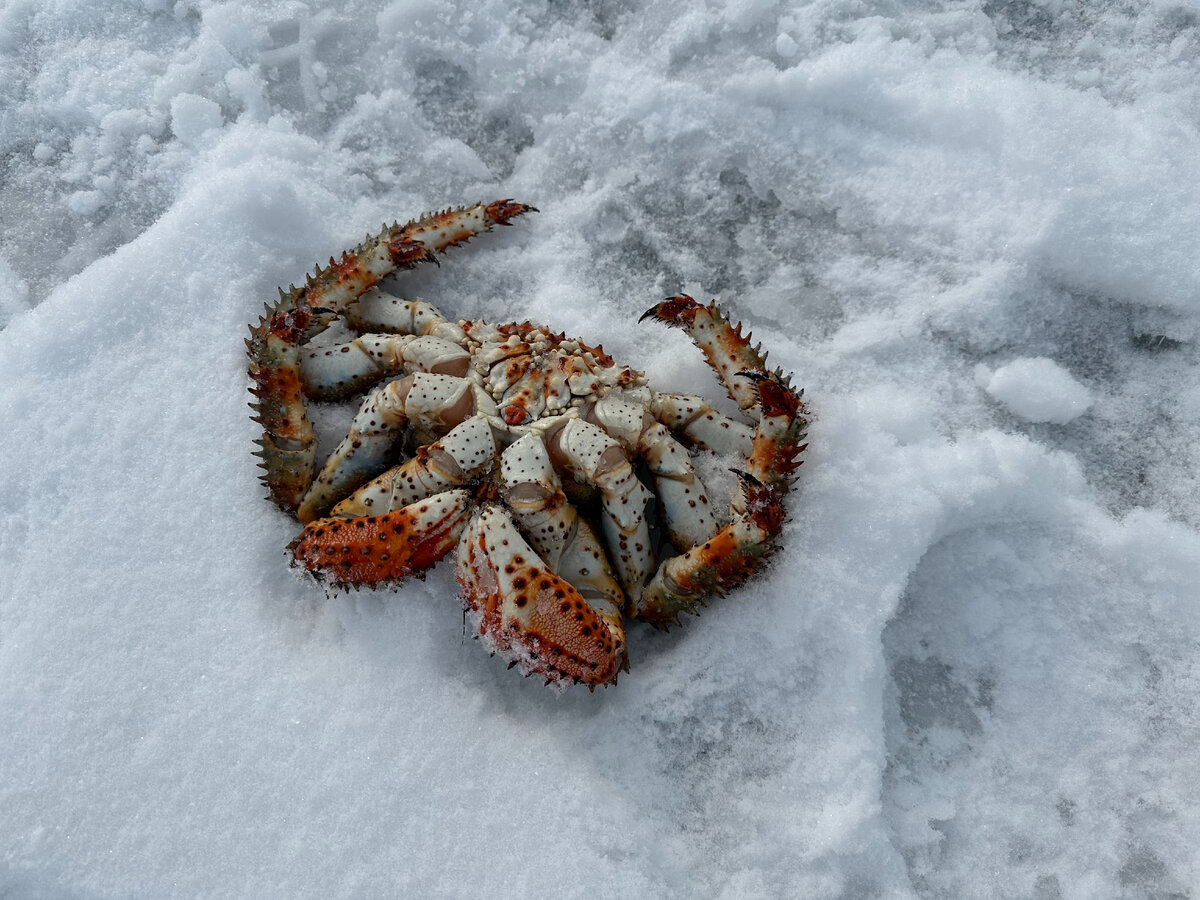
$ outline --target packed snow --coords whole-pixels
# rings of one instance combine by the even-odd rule
[[[0,897],[248,897],[1083,898],[1200,896],[1200,50],[1200,6],[1193,0],[659,0],[398,0],[392,3],[9,0],[0,11]],[[288,568],[284,549],[298,526],[261,497],[242,339],[267,299],[386,220],[507,196],[542,209],[396,281],[455,316],[539,322],[597,342],[665,389],[720,394],[709,369],[683,335],[637,317],[672,292],[720,299],[806,391],[816,419],[780,548],[760,576],[669,633],[630,628],[631,671],[615,688],[557,694],[490,657],[465,634],[450,564],[393,591],[329,595]],[[340,408],[319,416],[332,432],[349,418]]]
[[[1007,407],[1012,413],[1029,422],[1046,422],[1065,425],[1082,415],[1092,403],[1087,389],[1050,358],[1018,358],[991,372],[984,363],[976,367],[976,379],[992,397]]]

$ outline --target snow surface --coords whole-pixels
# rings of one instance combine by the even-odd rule
[[[2,897],[1200,897],[1200,381],[1200,6],[1193,0],[811,0],[456,0],[383,3],[11,0],[0,7],[0,889]],[[645,367],[659,388],[717,391],[683,336],[635,319],[656,300],[680,290],[725,301],[807,391],[817,417],[782,547],[764,575],[668,635],[631,628],[632,672],[614,689],[558,695],[512,673],[465,638],[449,565],[392,593],[328,596],[288,571],[282,549],[297,526],[263,500],[256,480],[242,338],[264,299],[383,221],[455,203],[514,196],[544,210],[399,284],[458,315],[546,322]],[[1007,409],[977,384],[975,371],[1049,359],[1093,401],[1079,417],[1023,415],[1021,400],[1039,379],[1018,379]]]

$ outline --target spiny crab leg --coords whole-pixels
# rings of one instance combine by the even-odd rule
[[[808,420],[802,399],[803,391],[795,392],[775,375],[758,372],[739,373],[754,385],[761,415],[754,437],[752,451],[746,462],[746,473],[782,495],[789,489],[795,478],[795,471],[801,463],[799,456],[808,446],[801,441],[806,437]]]
[[[605,621],[569,582],[551,571],[522,537],[508,512],[494,505],[486,505],[472,516],[459,547],[457,574],[471,625],[489,649],[505,658],[528,675],[543,675],[547,683],[600,685],[615,681],[624,659],[624,634],[618,620],[616,627]]]
[[[757,559],[769,550],[771,541],[782,528],[783,512],[781,499],[770,488],[739,471],[746,512],[705,542],[694,547],[686,553],[665,560],[638,599],[633,614],[659,628],[680,624],[678,616],[682,612],[694,612],[705,596],[714,593],[719,595],[738,585],[755,571]]]
[[[281,291],[279,301],[266,309],[257,326],[251,326],[247,349],[250,358],[249,373],[255,384],[251,391],[258,399],[251,405],[264,431],[258,442],[270,498],[285,510],[295,511],[302,501],[315,469],[316,438],[306,414],[306,404],[300,381],[300,347],[330,325],[356,299],[386,276],[430,258],[445,250],[534,208],[508,200],[431,214],[405,224],[388,226],[324,269],[318,268],[302,287]]]
[[[782,496],[787,492],[798,464],[808,419],[799,393],[793,391],[782,374],[766,371],[766,359],[714,305],[702,307],[688,296],[673,297],[651,309],[646,315],[684,328],[704,353],[739,407],[758,420],[743,471],[737,471],[741,487],[731,506],[735,521],[682,555],[664,560],[644,591],[635,598],[633,613],[660,628],[677,623],[680,612],[692,612],[708,593],[724,593],[754,572],[757,558],[765,554],[783,526]]]
[[[345,519],[322,519],[309,523],[291,546],[296,563],[320,578],[326,578],[339,585],[374,584],[398,580],[431,567],[458,543],[473,504],[471,493],[462,489],[443,492],[382,514]]]

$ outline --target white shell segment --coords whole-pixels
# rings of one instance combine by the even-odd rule
[[[471,477],[479,473],[491,463],[497,452],[497,448],[492,428],[485,418],[477,416],[467,420],[450,431],[443,439],[432,446],[441,448],[453,458],[466,476]]]
[[[383,332],[416,335],[430,335],[461,343],[466,339],[463,330],[459,324],[450,321],[433,305],[421,300],[407,301],[375,287],[363,294],[358,301],[348,308],[346,318],[351,325],[360,331]]]
[[[403,354],[406,370],[458,375],[465,375],[469,369],[471,354],[457,343],[443,338],[431,336],[420,336],[412,339],[403,349]]]
[[[695,471],[687,450],[675,440],[664,425],[655,421],[641,436],[639,448],[641,456],[655,477],[655,493],[662,507],[663,519],[671,541],[679,550],[686,550],[710,538],[719,527],[707,495],[707,490]]]
[[[550,438],[573,474],[599,488],[602,496],[604,533],[612,560],[628,595],[636,595],[655,564],[645,511],[651,494],[640,481],[619,443],[595,425],[578,419],[572,419]]]
[[[458,487],[479,474],[490,464],[497,450],[492,429],[485,418],[476,415],[452,429],[445,437],[423,449],[421,454],[389,470],[366,484],[334,508],[333,514],[340,516],[375,514],[377,510],[397,509],[449,488]]]
[[[560,481],[551,464],[549,454],[540,436],[534,433],[528,433],[521,437],[504,450],[501,456],[500,465],[501,476],[506,487],[511,489],[521,484],[528,483],[537,484],[552,490],[557,489],[560,485]]]
[[[443,422],[443,415],[447,410],[455,408],[465,400],[467,394],[472,393],[472,403],[474,399],[471,381],[466,378],[423,372],[412,375],[411,384],[405,402],[405,411],[410,419],[433,427]]]
[[[644,428],[652,421],[647,415],[644,405],[633,403],[616,394],[609,394],[595,403],[588,418],[600,426],[608,434],[616,438],[624,445],[631,448],[636,447]]]
[[[601,458],[607,449],[620,446],[616,440],[606,434],[594,424],[577,419],[571,419],[552,437],[574,474],[582,479],[594,484]]]
[[[704,398],[694,395],[667,393],[654,393],[650,409],[654,417],[682,436],[699,449],[709,450],[722,455],[735,453],[747,458],[752,453],[754,428],[718,412]]]

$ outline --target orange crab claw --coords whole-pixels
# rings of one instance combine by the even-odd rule
[[[345,519],[322,519],[309,523],[291,546],[296,563],[320,577],[326,577],[340,584],[373,584],[397,580],[431,567],[456,544],[466,523],[472,502],[469,492],[461,489],[440,493],[386,514]]]
[[[680,295],[669,298],[649,309],[639,317],[639,322],[651,318],[676,326],[690,326],[698,313],[705,308],[688,295]]]
[[[457,577],[463,592],[463,600],[474,627],[486,646],[529,675],[542,675],[548,683],[600,685],[614,682],[625,658],[624,633],[619,618],[601,615],[572,585],[552,572],[521,536],[507,512],[490,505],[474,516],[459,548]]]
[[[509,199],[495,201],[486,207],[487,214],[492,223],[503,225],[509,224],[508,220],[526,212],[538,212],[537,208],[530,205],[517,202]]]

